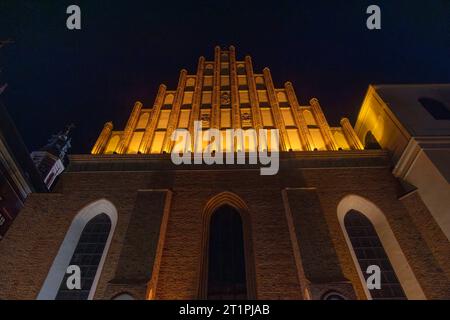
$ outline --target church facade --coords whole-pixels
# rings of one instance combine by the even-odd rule
[[[279,88],[275,86],[268,67],[260,73],[254,70],[249,55],[239,61],[232,46],[226,49],[216,47],[212,61],[200,57],[195,75],[182,70],[175,91],[160,85],[154,105],[135,104],[124,130],[116,130],[111,122],[106,123],[92,149],[91,154],[70,155],[70,162],[51,192],[30,194],[24,208],[0,244],[0,299],[301,299],[450,299],[450,245],[417,192],[405,192],[404,187],[392,173],[391,157],[387,150],[365,148],[347,119],[343,118],[338,127],[330,126],[317,99],[313,98],[307,103],[298,99],[290,82]],[[184,129],[194,137],[195,121],[200,121],[204,130],[215,129],[223,136],[227,129],[262,130],[279,133],[279,147],[268,147],[279,159],[279,171],[272,175],[261,175],[260,166],[247,160],[244,164],[176,164],[171,160],[176,143],[170,138],[177,129]],[[236,153],[230,145],[216,141],[211,150],[202,138],[202,143],[187,143],[181,151],[192,155],[207,150],[213,153]],[[257,138],[231,141],[237,151],[254,152],[261,141]],[[69,266],[79,267],[82,288],[69,289],[72,274]],[[366,285],[378,269],[381,283],[378,289]]]

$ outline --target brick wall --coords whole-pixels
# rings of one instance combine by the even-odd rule
[[[274,176],[261,176],[259,170],[250,166],[226,169],[203,166],[198,170],[184,170],[158,164],[158,171],[142,167],[138,170],[115,169],[82,171],[84,164],[76,163],[77,170],[70,170],[62,175],[53,193],[30,195],[23,210],[0,245],[0,259],[2,266],[0,277],[0,299],[35,299],[74,216],[87,204],[102,198],[109,200],[116,206],[119,217],[113,238],[95,295],[95,299],[109,299],[122,292],[129,292],[137,298],[144,298],[148,293],[147,283],[156,279],[152,284],[156,299],[194,299],[198,297],[202,254],[203,220],[201,214],[208,200],[222,191],[233,192],[247,204],[251,226],[257,299],[304,299],[304,283],[313,284],[309,289],[314,299],[330,289],[339,290],[349,298],[365,299],[365,294],[337,218],[336,209],[341,199],[349,194],[357,194],[373,202],[384,212],[394,233],[427,297],[432,298],[450,298],[449,267],[448,255],[450,248],[449,243],[441,240],[443,236],[435,224],[429,222],[432,218],[420,199],[414,196],[399,201],[397,195],[398,183],[392,176],[384,154],[375,155],[373,161],[366,157],[325,161],[311,157],[307,166],[303,160],[290,159],[282,162],[280,173]],[[283,190],[312,188],[313,192],[288,192],[288,206],[292,213],[302,261],[304,280],[299,272],[286,213],[286,203],[282,197]],[[167,228],[160,232],[168,200],[171,208],[167,215]],[[150,190],[171,190],[171,200],[166,199],[163,192]]]

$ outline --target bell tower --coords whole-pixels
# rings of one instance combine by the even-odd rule
[[[47,188],[50,189],[55,181],[56,177],[64,171],[67,160],[67,152],[71,145],[70,131],[76,126],[72,124],[65,128],[65,130],[53,135],[45,146],[38,151],[34,151],[31,153],[31,157],[42,177]]]

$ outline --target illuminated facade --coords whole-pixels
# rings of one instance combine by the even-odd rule
[[[191,135],[194,136],[194,121],[201,121],[203,129],[212,128],[221,130],[223,137],[225,129],[268,129],[278,129],[280,133],[280,151],[345,150],[361,150],[362,146],[347,118],[342,118],[340,127],[330,127],[316,98],[311,99],[309,105],[300,105],[292,84],[286,81],[284,88],[275,88],[269,68],[264,68],[263,73],[254,73],[251,56],[246,56],[243,61],[237,60],[234,47],[232,46],[227,50],[215,49],[214,61],[206,61],[204,57],[200,57],[196,74],[189,75],[185,69],[181,71],[176,90],[168,90],[164,84],[160,85],[154,105],[150,107],[144,107],[142,103],[136,102],[123,132],[114,130],[112,122],[106,123],[92,150],[92,154],[149,154],[171,152],[174,146],[170,138],[175,129],[188,129]],[[247,139],[245,147],[245,151],[256,151],[256,145]],[[224,142],[219,148],[224,152],[229,151]],[[239,150],[240,146],[236,145],[234,150]],[[191,145],[188,150],[194,150]],[[209,141],[205,136],[204,141]]]
[[[250,56],[238,61],[233,47],[224,50],[216,46],[212,62],[200,57],[196,75],[181,71],[177,88],[173,91],[161,85],[153,105],[135,104],[124,130],[114,130],[112,122],[107,122],[89,154],[69,155],[70,163],[49,194],[34,193],[30,195],[22,212],[0,245],[0,259],[3,271],[0,275],[0,299],[345,299],[450,299],[450,245],[417,192],[406,193],[402,183],[393,175],[391,158],[387,150],[365,148],[347,119],[342,119],[339,128],[329,125],[316,98],[306,105],[299,103],[291,83],[287,82],[283,88],[275,88],[269,69],[255,74]],[[259,164],[173,164],[170,153],[175,149],[170,135],[177,129],[186,129],[193,133],[195,120],[201,121],[204,128],[225,129],[278,129],[280,134],[279,171],[273,175],[260,175]],[[68,290],[68,265],[80,267],[83,285],[81,290]],[[380,267],[381,289],[369,289],[366,284],[368,266]],[[235,146],[235,150],[255,151],[256,146],[249,141]],[[192,143],[184,150],[199,152],[205,149],[205,144],[199,144],[197,151]],[[230,146],[219,144],[216,151],[228,151]]]

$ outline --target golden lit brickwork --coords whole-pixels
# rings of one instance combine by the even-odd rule
[[[194,129],[194,121],[201,121],[203,128],[212,128],[221,130],[223,140],[219,148],[225,152],[232,149],[225,144],[225,129],[267,129],[269,135],[271,129],[279,129],[280,151],[347,150],[363,150],[362,145],[347,118],[342,118],[341,127],[330,127],[316,98],[311,99],[309,105],[300,105],[291,83],[286,81],[284,88],[275,88],[269,68],[264,68],[262,73],[254,73],[251,56],[246,56],[243,61],[236,60],[235,48],[231,45],[226,51],[217,46],[214,52],[214,61],[206,61],[204,57],[200,57],[196,74],[190,75],[185,69],[181,70],[176,90],[167,90],[166,86],[161,84],[153,107],[144,107],[141,102],[136,102],[129,119],[123,131],[114,131],[112,122],[107,122],[92,149],[91,154],[141,154],[172,152],[174,145],[171,136],[175,129],[187,129],[193,137]],[[255,151],[256,145],[249,139],[244,142],[246,151]],[[199,149],[207,147],[209,141],[204,132],[203,144],[199,144]],[[240,149],[236,141],[235,150]],[[193,144],[187,149],[193,151]]]

